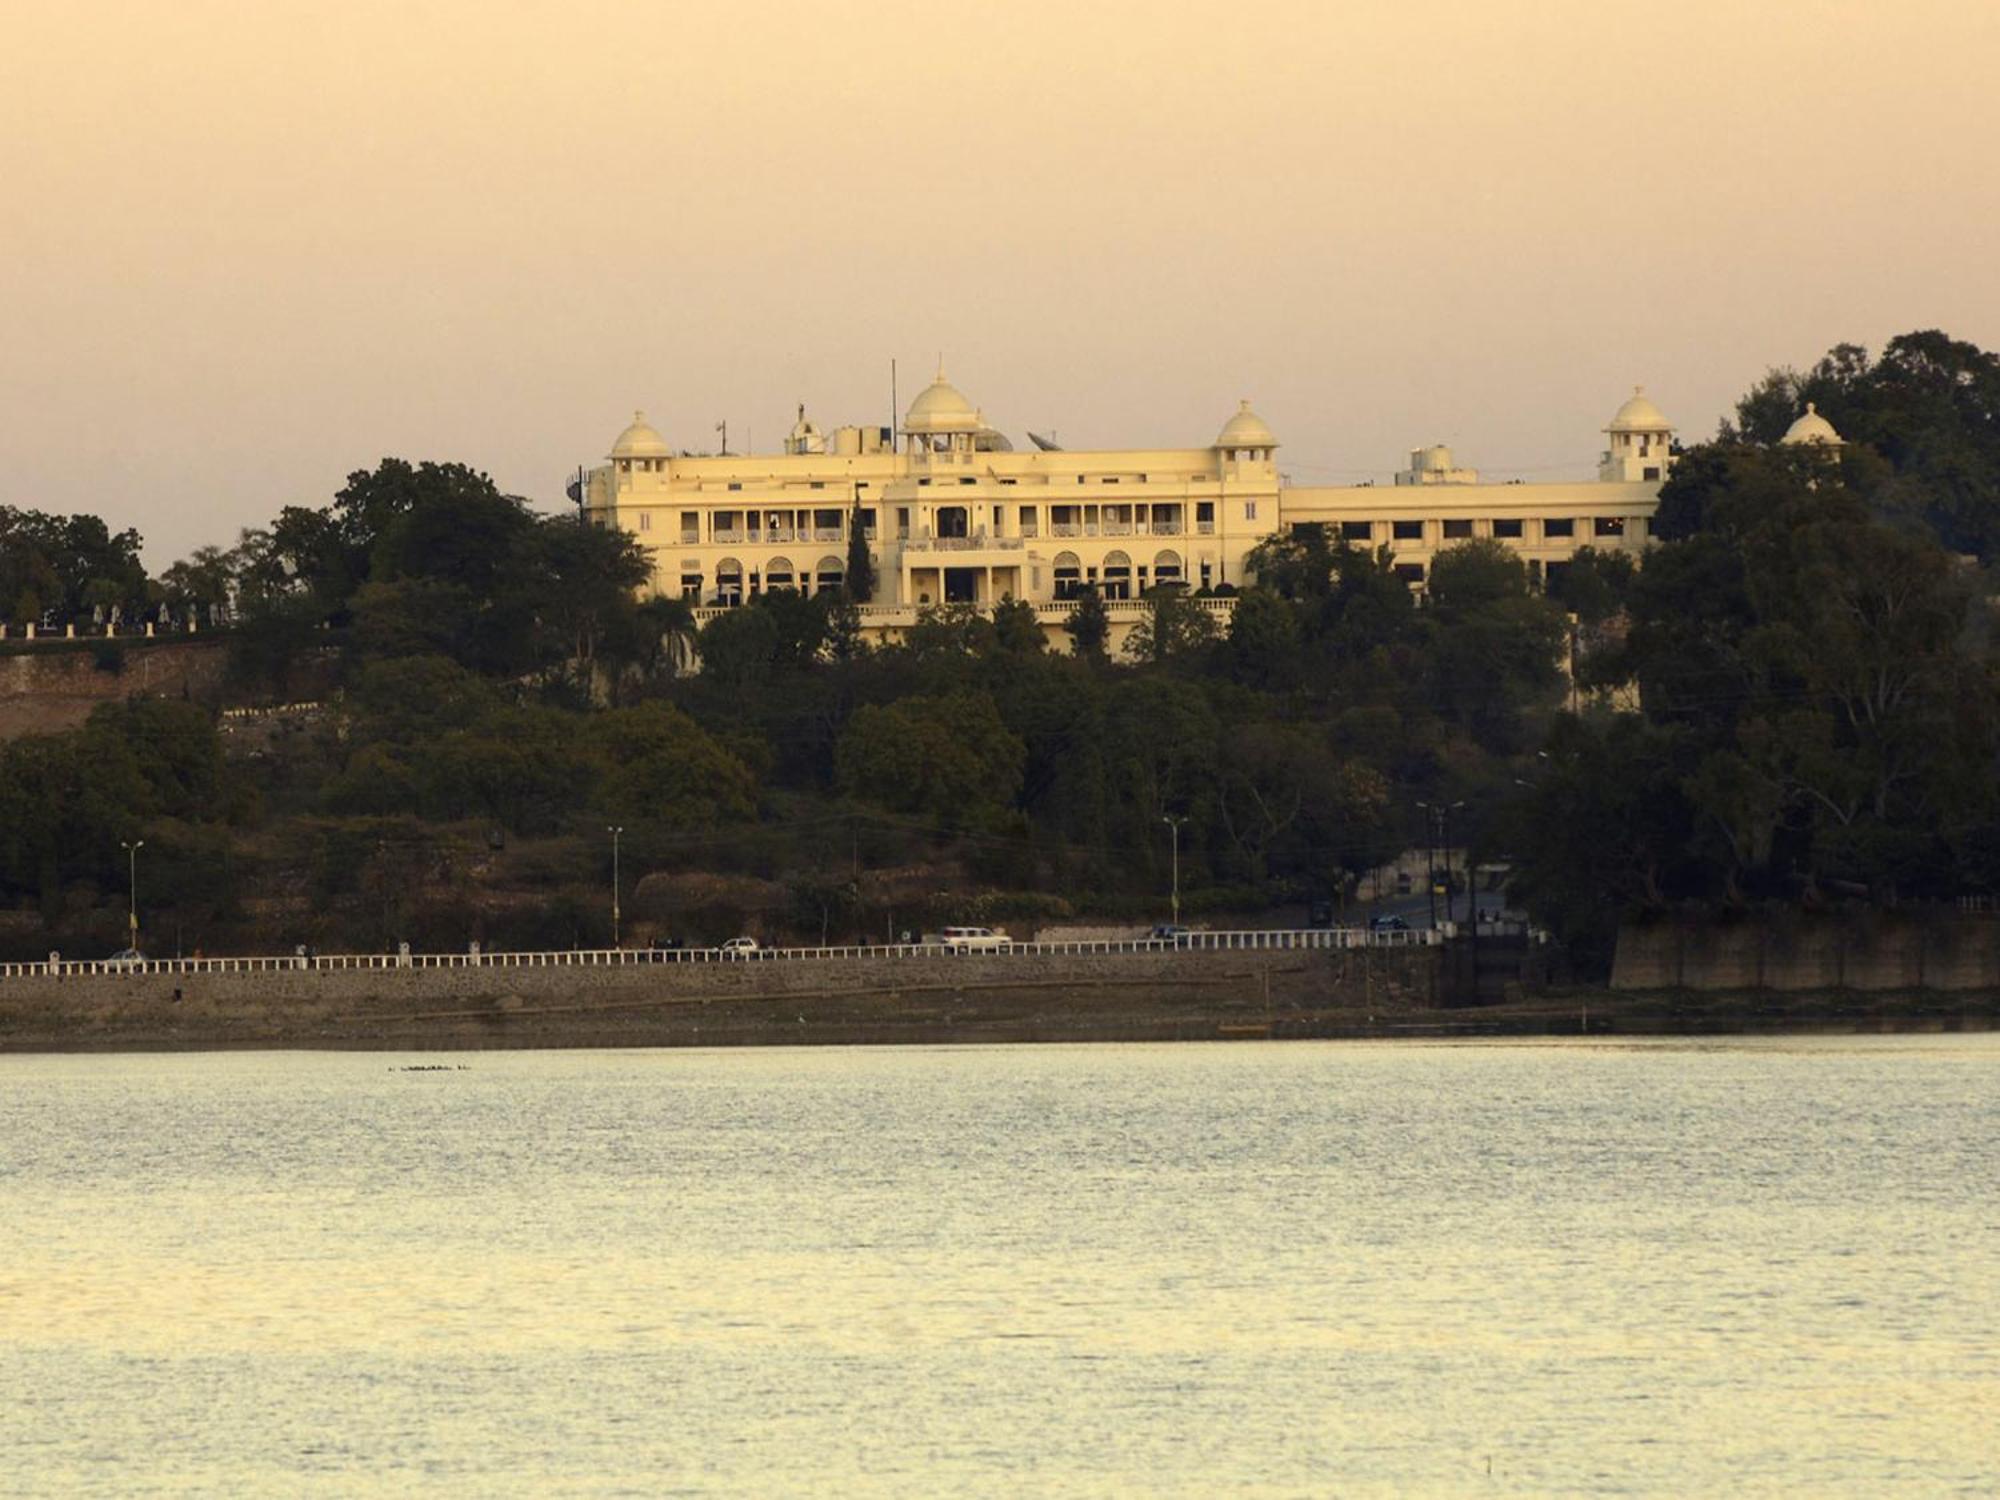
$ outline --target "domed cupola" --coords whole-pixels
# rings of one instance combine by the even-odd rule
[[[977,433],[984,425],[978,411],[945,377],[941,366],[936,379],[914,399],[905,416],[903,430],[906,434],[925,437],[949,434]]]
[[[671,451],[664,439],[647,421],[642,411],[635,411],[633,421],[616,439],[609,455],[613,460],[654,459],[671,457]]]
[[[1211,446],[1225,451],[1258,450],[1271,450],[1279,444],[1270,427],[1252,410],[1248,399],[1240,401],[1238,411],[1227,421]]]
[[[1838,448],[1843,440],[1829,421],[1818,413],[1814,403],[1808,402],[1804,413],[1792,423],[1780,441],[1782,445],[1802,445],[1807,444]]]
[[[1599,476],[1601,481],[1627,483],[1657,483],[1663,480],[1673,464],[1672,447],[1675,426],[1645,394],[1643,387],[1635,386],[1632,396],[1621,405],[1604,430],[1609,440],[1600,462]]]

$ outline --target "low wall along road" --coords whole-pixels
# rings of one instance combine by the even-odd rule
[[[0,1048],[257,1047],[381,1048],[1152,1039],[1349,1034],[1392,1014],[1428,1012],[1437,1002],[1438,952],[1428,934],[1340,931],[1203,933],[1166,941],[1022,943],[996,951],[952,952],[933,945],[766,950],[754,958],[625,950],[531,954],[365,955],[0,965]]]

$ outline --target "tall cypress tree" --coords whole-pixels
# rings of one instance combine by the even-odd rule
[[[864,528],[862,510],[857,492],[850,512],[849,525],[850,534],[846,560],[845,585],[849,598],[858,603],[870,602],[875,589],[875,576]]]

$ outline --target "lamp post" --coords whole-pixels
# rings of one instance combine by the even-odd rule
[[[1178,841],[1179,829],[1186,820],[1185,816],[1166,815],[1161,819],[1171,830],[1172,852],[1171,920],[1177,926],[1179,921]]]
[[[137,950],[139,929],[136,913],[136,857],[138,850],[144,846],[144,840],[129,842],[121,841],[121,846],[128,854],[128,949]]]
[[[623,831],[622,826],[608,826],[607,830],[613,837],[613,885],[611,910],[614,948],[622,946],[620,936],[620,888],[619,841]]]

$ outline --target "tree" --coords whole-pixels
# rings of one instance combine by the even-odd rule
[[[1145,613],[1129,634],[1123,652],[1136,661],[1159,664],[1188,661],[1205,651],[1218,637],[1214,616],[1197,600],[1189,596],[1181,586],[1169,585],[1150,589],[1144,597]]]
[[[1003,723],[990,696],[970,691],[940,696],[914,696],[888,706],[865,705],[856,711],[836,747],[837,782],[845,793],[896,809],[925,815],[944,825],[959,827],[1007,807],[1020,790],[1024,745]]]
[[[1047,641],[1034,605],[1007,595],[995,607],[992,615],[996,645],[1001,651],[1021,655],[1039,655],[1047,649]]]
[[[1437,704],[1489,750],[1507,751],[1517,747],[1523,711],[1551,703],[1562,679],[1558,662],[1567,642],[1567,626],[1559,607],[1529,593],[1524,563],[1502,543],[1483,538],[1443,550],[1433,561],[1430,579],[1431,672]]]
[[[1223,658],[1234,680],[1263,690],[1280,690],[1295,684],[1300,673],[1303,632],[1299,607],[1272,589],[1258,585],[1239,594],[1227,634]]]
[[[1086,586],[1077,596],[1075,607],[1063,622],[1063,629],[1071,637],[1073,655],[1088,662],[1102,663],[1108,660],[1110,620],[1101,595],[1095,586]]]
[[[858,489],[849,516],[849,535],[843,586],[851,600],[858,604],[871,602],[875,591],[875,571],[869,548]]]

